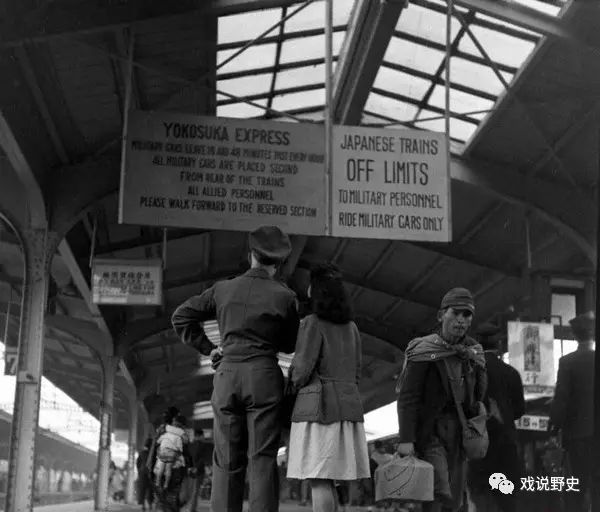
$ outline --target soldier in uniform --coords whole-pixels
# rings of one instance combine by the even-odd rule
[[[281,430],[279,407],[283,396],[284,380],[277,359],[277,352],[290,353],[294,351],[299,324],[295,293],[274,278],[277,268],[288,256],[291,251],[290,239],[278,227],[264,226],[249,234],[249,242],[251,267],[246,273],[231,280],[218,282],[200,295],[191,298],[176,309],[172,317],[174,329],[183,342],[195,348],[205,355],[214,355],[214,347],[206,337],[201,322],[217,318],[222,338],[222,357],[215,373],[212,400],[214,415],[214,444],[211,507],[212,512],[242,512],[245,476],[248,467],[249,497],[249,512],[277,512],[279,505],[279,486],[276,460]]]

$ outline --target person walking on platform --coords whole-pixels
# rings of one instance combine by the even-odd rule
[[[434,502],[423,502],[423,511],[457,511],[461,508],[466,485],[466,460],[462,443],[462,429],[457,406],[458,400],[467,418],[477,415],[479,403],[483,400],[486,390],[486,375],[484,354],[481,345],[467,335],[475,310],[475,306],[471,292],[464,288],[453,288],[443,297],[437,317],[440,324],[439,331],[425,337],[413,339],[408,345],[405,355],[405,365],[397,385],[398,397],[397,402],[399,429],[399,442],[396,450],[402,457],[413,453],[434,466]]]
[[[205,335],[201,322],[216,318],[222,337],[222,359],[217,362],[212,399],[214,426],[213,479],[210,509],[214,512],[240,512],[242,508],[246,468],[249,474],[249,512],[277,512],[279,507],[279,490],[276,460],[281,431],[280,404],[283,396],[284,380],[277,358],[277,352],[294,352],[299,323],[295,294],[286,286],[274,278],[278,266],[291,254],[290,238],[277,227],[263,226],[252,232],[249,237],[251,268],[242,275],[230,280],[218,282],[200,295],[191,298],[176,309],[172,317],[173,327],[182,341],[206,355],[214,354],[213,346]]]
[[[157,442],[161,435],[163,435],[166,431],[166,427],[172,424],[173,419],[179,414],[179,409],[174,406],[170,406],[162,413],[162,423],[158,426],[147,456],[146,466],[151,476],[153,473],[157,457]]]
[[[567,455],[569,468],[567,474],[579,479],[579,492],[570,492],[565,494],[567,510],[577,512],[590,510],[590,492],[598,492],[598,481],[592,485],[593,466],[594,400],[594,360],[595,316],[593,312],[575,316],[569,323],[578,342],[577,350],[560,358],[555,393],[551,408],[550,419],[550,430],[560,429],[562,433],[562,443]]]
[[[361,338],[357,326],[352,320],[351,306],[338,269],[332,265],[321,265],[311,270],[308,294],[311,299],[313,313],[307,316],[301,324],[296,351],[290,369],[290,380],[298,393],[292,415],[288,462],[288,478],[309,479],[311,484],[313,511],[332,512],[336,509],[337,495],[334,483],[370,477],[369,458],[364,428],[363,410],[358,385],[361,374]]]
[[[518,452],[517,433],[514,421],[521,417],[525,411],[523,384],[519,373],[516,369],[502,361],[499,341],[495,336],[501,329],[491,324],[482,324],[478,330],[478,338],[484,350],[487,374],[487,391],[484,401],[490,416],[487,422],[489,445],[487,453],[484,459],[469,461],[467,480],[472,512],[516,512],[516,493],[506,494],[490,489],[489,476],[494,473],[503,473],[511,482],[517,482],[524,473]]]
[[[206,465],[210,462],[212,455],[212,446],[204,440],[204,430],[197,428],[194,433],[194,440],[190,446],[190,451],[192,458],[194,473],[194,482],[191,499],[190,500],[190,512],[195,512],[198,504],[198,499],[201,494],[202,487],[206,473]]]
[[[151,473],[147,467],[147,463],[153,441],[150,437],[145,442],[142,450],[139,454],[136,460],[136,466],[138,474],[137,499],[138,504],[142,506],[142,512],[145,512],[147,503],[148,510],[152,510],[153,498],[153,494]]]

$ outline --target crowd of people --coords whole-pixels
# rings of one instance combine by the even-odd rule
[[[249,235],[249,271],[235,278],[217,283],[178,307],[171,318],[174,329],[183,342],[210,357],[215,370],[212,403],[214,415],[214,453],[195,457],[185,430],[186,420],[174,407],[168,410],[154,440],[148,441],[138,461],[140,503],[144,510],[155,498],[165,511],[179,510],[185,475],[194,476],[192,512],[200,489],[198,475],[206,476],[205,465],[212,466],[210,501],[212,512],[242,512],[243,500],[248,499],[248,512],[277,512],[281,496],[280,476],[297,483],[296,496],[306,504],[310,498],[314,512],[333,512],[348,502],[348,482],[360,482],[366,505],[372,510],[390,503],[374,503],[372,478],[376,468],[399,456],[415,455],[433,465],[434,476],[433,501],[422,502],[422,511],[516,510],[515,496],[490,492],[488,476],[499,471],[518,483],[521,472],[514,421],[524,413],[523,386],[518,372],[501,360],[498,343],[482,326],[477,341],[468,334],[476,309],[472,294],[466,288],[453,288],[441,298],[437,328],[429,335],[412,340],[405,351],[405,361],[396,386],[399,430],[394,456],[377,443],[369,455],[359,385],[361,374],[361,338],[339,268],[326,263],[313,267],[307,292],[312,307],[301,321],[295,293],[277,278],[278,268],[291,252],[290,238],[276,227],[264,226]],[[551,416],[555,428],[561,428],[567,439],[574,472],[581,475],[584,486],[589,468],[583,464],[589,432],[587,428],[568,429],[574,380],[570,359],[564,359],[559,369],[556,405]],[[463,438],[465,421],[481,416],[487,420],[489,443],[486,457],[468,461]],[[285,475],[278,475],[277,456],[283,429],[290,424]],[[214,346],[203,331],[203,321],[216,319],[223,339],[219,347]],[[277,352],[294,353],[287,384],[277,361]],[[572,364],[590,366],[588,355],[579,354]]]

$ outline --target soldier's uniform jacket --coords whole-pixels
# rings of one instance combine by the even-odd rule
[[[299,322],[294,293],[284,284],[270,277],[266,270],[257,267],[233,279],[218,282],[200,295],[192,297],[177,308],[172,317],[174,329],[183,342],[197,349],[207,356],[214,347],[207,338],[200,323],[208,320],[217,319],[221,334],[224,360],[241,361],[262,356],[276,357],[276,352],[292,353],[295,346]]]

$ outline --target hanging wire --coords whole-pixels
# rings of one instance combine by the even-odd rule
[[[325,148],[326,176],[327,204],[326,208],[327,214],[326,234],[331,235],[332,231],[332,198],[333,192],[332,179],[333,165],[332,160],[333,154],[333,118],[334,114],[333,110],[332,71],[332,49],[333,33],[332,29],[333,23],[333,0],[325,0],[325,90],[326,94],[324,115],[325,127]]]
[[[452,35],[451,31],[452,25],[452,16],[454,8],[453,0],[447,0],[448,6],[446,17],[446,40],[445,75],[445,135],[446,149],[447,171],[447,195],[448,241],[451,241],[452,227],[451,198],[451,189],[450,182],[451,176],[451,159],[450,114],[451,110],[450,105],[451,98],[450,95],[451,73]]]
[[[166,270],[167,264],[167,242],[168,244],[167,235],[167,228],[163,228],[162,251],[162,268]]]
[[[96,243],[98,216],[97,212],[94,212],[93,228],[92,231],[90,249],[89,264],[89,268],[92,268],[93,264]]]

